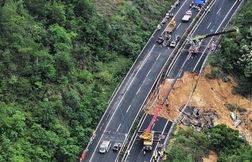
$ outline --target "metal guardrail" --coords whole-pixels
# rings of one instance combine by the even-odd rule
[[[138,120],[139,120],[143,119],[141,117],[144,113],[144,108],[142,108],[146,102],[146,101],[148,97],[152,91],[154,87],[157,82],[158,79],[161,74],[162,70],[161,70],[157,78],[151,88],[151,89],[147,95],[147,96],[144,101],[142,105],[141,106],[140,110],[137,115],[135,119],[134,123]],[[129,142],[130,137],[132,137],[134,131],[135,133],[135,129],[137,129],[137,128],[136,126],[133,130],[132,127],[135,127],[133,126],[136,124],[132,124],[132,126],[130,129],[131,129],[130,133],[131,132],[127,137],[127,138],[124,143],[123,146],[124,147],[120,150],[119,154],[122,155],[125,151],[125,150],[127,147],[130,141]],[[171,12],[173,10],[175,5],[172,5],[172,6],[168,12]],[[119,162],[120,161],[126,160],[123,158],[126,156],[121,157],[120,155],[121,158],[119,158]],[[169,57],[168,61],[170,59]],[[157,31],[156,29],[155,32]],[[118,162],[118,159],[117,160]]]
[[[157,78],[151,88],[151,89],[147,95],[147,96],[144,101],[142,105],[141,106],[140,110],[137,115],[134,122],[137,121],[135,120],[140,118],[139,116],[141,115],[138,115],[142,113],[143,116],[144,110],[143,108],[142,108],[146,102],[147,99],[150,94],[153,90],[154,87],[161,75],[165,66],[164,66],[160,72]],[[119,154],[122,154],[126,147],[130,141],[127,140],[132,136],[130,135],[128,135],[126,140],[125,141],[123,145],[123,147],[120,151]],[[173,7],[167,12],[172,12],[170,11],[174,9],[172,8],[176,5],[171,6]],[[169,57],[166,62],[165,65],[167,64],[168,60],[170,60],[170,57]],[[171,57],[174,52],[176,48],[175,46],[175,48],[171,55]],[[125,159],[121,159],[119,160],[123,160]],[[132,127],[134,125],[133,123]],[[133,127],[129,128],[132,129],[132,128]],[[137,128],[136,126],[135,130]],[[156,29],[155,32],[157,31]],[[133,129],[132,131],[134,131]]]
[[[141,62],[140,58],[142,55],[144,50],[149,43],[152,38],[156,32],[159,30],[155,29],[151,36],[149,38],[146,44],[145,45],[142,49],[140,53],[135,60],[131,67],[128,71],[126,75],[122,81],[117,85],[110,98],[108,102],[108,104],[107,108],[102,116],[102,117],[97,125],[96,129],[93,131],[96,132],[100,125],[106,113],[108,112],[109,108],[111,105],[115,97],[118,93],[122,86],[125,84],[127,78],[128,80],[129,78],[134,76],[134,72],[132,69],[135,67],[138,62]],[[84,153],[84,151],[88,151],[88,147],[92,144],[92,140],[91,139],[88,143],[86,147],[83,151]],[[173,9],[172,7],[168,12]],[[133,74],[133,75],[129,77],[130,74]],[[90,139],[93,137],[91,135]]]
[[[195,23],[192,23],[189,27],[193,29],[190,30],[189,28],[189,33],[185,33],[184,37],[185,36],[186,37],[191,34],[195,31],[198,25],[196,25],[196,23],[200,23],[203,19],[205,16],[204,11],[205,13],[205,7],[210,5],[212,8],[213,3],[214,5],[215,0],[214,0],[210,2],[205,4],[203,9],[201,13],[200,11],[198,14],[199,17],[196,18]],[[167,144],[169,139],[169,135],[172,133],[173,129],[176,125],[176,122],[173,122],[168,134],[165,139],[164,144],[164,148]],[[180,48],[177,50],[179,51],[185,46],[186,40],[184,40],[183,44],[182,42]],[[168,67],[168,68],[165,74],[166,74],[165,76],[165,78],[168,72],[171,68],[172,67]],[[160,161],[160,157],[156,160],[159,161]],[[175,58],[172,60],[176,60],[176,56]],[[176,76],[176,78],[175,81],[177,78]],[[164,149],[165,151],[165,148]]]
[[[165,65],[160,72],[155,82],[155,84],[153,84],[153,87],[150,89],[152,89],[147,96],[149,96],[150,92],[153,91],[154,86],[154,85],[159,83],[163,77],[163,73],[165,72],[165,68],[170,61],[174,59],[175,54],[177,53],[179,49],[183,47],[183,46],[180,45],[178,44],[173,51],[170,58],[166,61]],[[199,20],[195,19],[194,20],[190,25],[187,31],[189,31],[189,34],[191,30],[189,29],[192,28],[195,23],[197,23],[197,21]],[[187,36],[189,35],[187,34],[186,36],[185,33],[184,33],[182,38],[184,37],[184,40],[185,41]],[[130,143],[126,144],[125,143],[123,150],[122,148],[122,152],[119,153],[121,153],[125,151],[125,146],[126,146]],[[121,161],[125,160],[126,156],[125,154],[121,160],[123,160]],[[144,101],[142,106],[141,107],[145,104],[147,97],[146,97],[145,101]],[[140,108],[142,109],[140,110],[143,114],[144,109]],[[199,16],[201,15],[200,12],[196,15]],[[185,43],[182,41],[180,41],[180,44],[183,43]],[[136,118],[139,118],[139,116],[138,114]],[[128,138],[131,137],[129,134]],[[136,133],[135,131],[134,134]],[[212,0],[214,1],[216,0]],[[180,39],[182,40],[183,40],[183,39]],[[128,142],[130,142],[129,140]]]
[[[244,5],[245,1],[244,3],[245,0],[242,0],[241,3],[232,15],[231,18],[227,23],[224,28],[226,28],[233,19],[235,17],[233,16],[237,14],[236,13],[240,10],[242,5]],[[200,73],[203,71],[206,65],[206,63],[208,59],[208,58],[211,53],[209,53],[204,61],[202,65],[202,68],[200,69]],[[220,34],[220,39],[222,37]]]
[[[202,74],[202,70],[204,69],[205,65],[205,63],[209,55],[208,55],[205,60],[200,71],[199,76],[197,80],[193,90],[192,93],[191,93],[189,98],[186,104],[185,104],[183,109],[181,110],[183,111],[184,108],[188,105],[190,101],[197,86],[199,79],[200,78]],[[231,18],[227,23],[224,28],[228,27],[227,26],[233,18],[233,17],[237,12],[240,8],[241,6],[244,2],[243,0],[242,2],[236,10],[232,15]],[[176,122],[173,122],[169,132],[168,134],[172,133],[173,128],[176,126]],[[166,146],[169,140],[169,135],[167,135],[164,143],[164,146]],[[157,161],[160,161],[160,157],[159,157]]]
[[[205,15],[204,14],[206,7],[206,6],[213,5],[216,0],[211,0],[213,1],[208,1],[202,8],[202,9],[196,16],[193,21],[189,26],[187,30],[187,32],[185,32],[182,36],[180,43],[178,46],[179,48],[177,49],[177,53],[180,53],[181,49],[182,50],[186,43],[187,42],[186,39],[188,36],[189,35],[193,33],[191,32],[194,32],[198,25],[197,24],[201,22],[203,19]],[[181,55],[176,55],[172,56],[175,57],[171,60],[170,64],[171,66],[175,63],[176,59]],[[169,67],[166,67],[166,72],[164,77],[163,75],[163,79],[165,79],[167,75],[169,70],[171,70],[169,65]]]
[[[166,62],[164,68],[162,69],[160,74],[157,80],[156,79],[156,84],[160,83],[161,79],[164,78],[164,74],[163,76],[165,70],[167,71],[170,69],[166,67],[169,63],[170,61],[174,60],[175,57],[176,59],[176,55],[174,55],[180,51],[184,46],[186,41],[186,39],[191,32],[198,27],[194,24],[198,23],[202,15],[205,11],[206,10],[200,10],[202,11],[198,13],[194,20],[189,26],[187,32],[183,34],[182,38],[180,42],[175,48],[171,55],[172,55],[170,59],[167,60],[171,60]],[[130,73],[135,72],[131,70],[136,66],[136,63],[140,61],[141,62],[139,58],[142,56],[143,50],[144,50],[154,34],[158,31],[157,30],[156,28],[155,30],[151,36],[148,40],[144,47],[134,62],[126,75],[121,83],[117,85],[117,86],[111,97],[108,102],[109,103],[108,107],[111,105],[113,100],[119,91],[121,87],[125,84],[126,79],[129,77]],[[100,123],[104,117],[105,114],[108,110],[108,108],[107,108],[102,117],[96,128],[96,131],[100,124]],[[171,131],[174,126],[174,124],[173,122],[171,129]],[[168,137],[165,141],[166,144],[168,140]],[[90,141],[87,146],[87,149],[90,144]],[[237,9],[233,15],[237,12],[238,9]],[[215,0],[210,1],[213,3]],[[153,88],[155,84],[154,84],[152,88],[153,91]],[[173,9],[172,7],[169,11]],[[209,4],[211,3],[208,0]],[[149,94],[146,96],[149,96],[150,92]],[[138,117],[136,118],[139,118],[139,114]],[[143,111],[143,110],[144,109],[140,110]],[[146,99],[144,102],[145,103]],[[134,74],[133,75],[134,77]]]
[[[197,19],[197,17],[195,17],[194,21],[191,23],[190,28],[188,28],[189,33],[185,33],[183,36],[185,37],[184,41],[181,41],[180,44],[182,44],[182,46],[179,46],[179,44],[176,48],[178,49],[174,49],[173,54],[172,52],[172,56],[173,56],[178,53],[178,51],[182,49],[184,47],[183,44],[184,45],[186,41],[186,37],[194,30],[192,30],[194,25],[201,19]],[[169,135],[172,131],[174,126],[175,126],[174,122],[171,127],[168,135],[167,135],[164,143],[166,144],[168,140]],[[164,68],[161,70],[161,74],[164,74],[166,69]],[[197,15],[197,16],[201,17],[200,16],[204,17],[200,11]],[[163,75],[161,75],[157,78],[160,78],[157,80],[161,81],[161,77],[162,79]],[[167,61],[164,67],[168,66],[167,65],[168,61]],[[167,101],[167,97],[164,98],[164,103],[166,99]],[[169,93],[171,90],[170,88],[167,94],[169,94]],[[177,76],[174,82],[175,85],[175,82],[177,78]],[[168,59],[170,60],[174,60],[174,58],[172,59]],[[211,1],[213,2],[216,0]],[[207,3],[206,5],[208,5]],[[204,10],[203,11],[204,13]]]

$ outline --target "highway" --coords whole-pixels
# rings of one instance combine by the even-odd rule
[[[193,31],[192,37],[199,35],[213,33],[223,30],[229,22],[234,13],[241,4],[243,2],[236,0],[216,0],[214,4],[210,10],[205,16],[203,20],[198,24],[198,26],[194,32]],[[211,50],[207,48],[212,39],[213,38],[208,38],[203,40],[202,46],[200,49],[201,53],[194,55],[189,55],[188,50],[187,52],[188,47],[185,47],[179,55],[168,75],[169,78],[175,78],[180,70],[183,64],[184,64],[182,71],[187,71],[199,73],[205,60],[207,56],[210,51]]]
[[[126,160],[123,161],[130,162],[139,162],[150,161],[150,160],[152,157],[152,153],[146,153],[144,156],[144,151],[142,145],[142,141],[139,137],[139,136],[146,128],[150,122],[153,116],[154,115],[145,114],[139,128],[138,129],[136,134],[132,137],[134,140],[130,146],[130,147]],[[173,123],[164,118],[158,117],[156,122],[154,126],[153,125],[154,137],[154,141],[153,148],[160,148],[157,146],[163,146],[165,137],[168,133],[171,127],[172,124]]]
[[[192,34],[193,37],[199,35],[211,33],[219,31],[224,29],[230,21],[233,15],[238,8],[241,4],[241,2],[233,0],[216,0],[212,6],[211,5],[210,12],[205,13],[197,26],[194,30]],[[201,48],[202,54],[190,55],[187,50],[188,48],[184,47],[178,55],[170,69],[167,77],[174,78],[182,75],[184,71],[191,71],[199,73],[201,69],[206,58],[210,51],[207,47],[210,42],[211,42],[212,38],[208,38],[204,40],[204,43]],[[149,123],[150,119],[147,117],[145,117],[142,122],[140,128],[136,130],[135,135],[132,140],[129,146],[127,151],[124,156],[124,162],[139,162],[144,161],[148,162],[153,160],[153,151],[148,152],[144,155],[142,148],[142,140],[139,140],[139,135],[143,130],[147,128],[148,124],[147,125],[144,123]],[[157,121],[152,129],[157,132],[163,132],[164,128],[164,122]],[[168,131],[170,131],[170,126],[166,127],[165,136]],[[154,148],[158,149],[156,141],[154,144]],[[158,123],[160,126],[158,127]]]
[[[164,66],[169,59],[174,49],[168,48],[163,48],[155,44],[158,37],[164,31],[165,27],[164,25],[161,30],[154,33],[148,42],[135,63],[125,78],[118,90],[115,94],[102,118],[97,127],[95,135],[90,142],[87,147],[87,151],[85,157],[83,161],[101,162],[106,161],[118,161],[118,153],[114,152],[110,149],[106,154],[100,154],[98,150],[100,145],[103,140],[110,140],[112,145],[117,142],[124,143],[128,136],[129,132],[147,97],[151,91],[154,85]],[[191,0],[184,0],[179,7],[175,8],[173,11],[175,19],[181,19],[182,17],[189,8]],[[175,31],[172,36],[179,35],[183,33],[190,23],[183,23],[178,25]]]

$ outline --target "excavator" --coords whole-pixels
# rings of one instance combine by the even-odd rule
[[[189,54],[195,54],[200,53],[199,51],[200,45],[201,47],[202,40],[210,37],[219,35],[224,34],[230,33],[232,32],[236,32],[239,30],[237,29],[232,29],[228,30],[215,33],[201,35],[193,38],[192,39],[191,38],[189,42],[190,46],[188,52],[189,50]]]

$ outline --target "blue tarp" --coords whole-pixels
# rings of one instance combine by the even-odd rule
[[[195,0],[195,4],[198,5],[203,5],[205,1],[206,0]]]

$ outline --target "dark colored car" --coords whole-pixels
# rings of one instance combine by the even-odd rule
[[[120,150],[120,149],[122,145],[121,143],[116,143],[114,144],[112,149],[114,150],[112,151],[116,151]]]
[[[162,44],[164,41],[163,36],[159,36],[156,42],[159,44]]]

